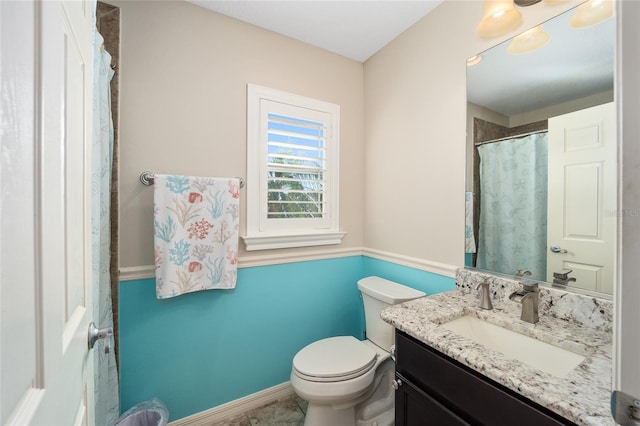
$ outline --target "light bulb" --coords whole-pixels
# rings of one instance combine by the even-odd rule
[[[613,15],[613,0],[590,0],[585,3],[577,7],[574,15],[570,18],[569,25],[574,28],[579,28],[591,26],[607,19]]]
[[[482,56],[480,55],[475,55],[466,60],[467,67],[472,66],[478,63],[482,60]]]
[[[541,26],[537,26],[514,37],[507,49],[507,51],[512,54],[523,54],[532,51],[541,47],[549,41],[550,37],[542,28]]]
[[[512,0],[485,0],[483,9],[484,9],[483,17],[476,29],[477,34],[481,37],[488,38],[499,36],[515,29],[520,25],[522,19],[520,12],[516,10]]]

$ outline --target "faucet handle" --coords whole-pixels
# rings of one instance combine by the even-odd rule
[[[474,289],[476,290],[480,288],[482,286],[488,289],[489,283],[486,279],[485,281],[483,281],[479,282],[474,285]]]
[[[572,269],[563,269],[559,272],[553,272],[553,276],[554,278],[558,278],[563,280],[567,280],[569,278],[568,276],[572,271]]]
[[[526,269],[518,269],[515,274],[516,277],[523,277],[527,275],[532,275],[531,271],[530,271]]]

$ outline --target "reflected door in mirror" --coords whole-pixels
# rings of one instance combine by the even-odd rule
[[[576,280],[567,281],[567,285],[593,291],[611,294],[613,287],[616,221],[616,129],[614,102],[554,117],[549,120],[547,244],[547,281],[554,282],[554,275],[564,270],[571,270],[570,277]]]

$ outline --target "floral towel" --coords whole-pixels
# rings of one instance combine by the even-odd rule
[[[235,287],[237,275],[239,212],[239,180],[234,178],[215,178],[172,175],[154,175],[154,237],[157,299],[164,299],[195,291],[214,289],[229,289]]]
[[[474,235],[473,228],[473,192],[466,192],[465,195],[465,253],[476,253],[476,248]]]

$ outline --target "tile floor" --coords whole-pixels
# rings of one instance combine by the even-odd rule
[[[250,411],[236,417],[217,422],[210,426],[302,426],[304,422],[304,418],[307,406],[307,402],[294,395],[292,396]]]

